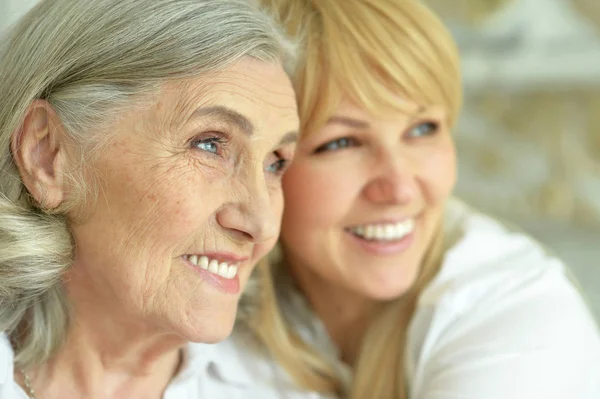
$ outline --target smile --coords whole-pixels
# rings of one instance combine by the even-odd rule
[[[355,226],[348,229],[351,233],[360,238],[371,241],[396,241],[402,239],[414,231],[415,225],[415,221],[412,217],[401,222],[396,223],[374,224],[367,224]]]
[[[226,262],[220,262],[215,259],[210,259],[206,256],[189,255],[185,255],[184,258],[190,263],[202,269],[226,279],[232,279],[237,276],[238,268],[238,264],[229,264]]]

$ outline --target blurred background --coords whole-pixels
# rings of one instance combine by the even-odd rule
[[[460,175],[457,194],[482,210],[518,225],[544,243],[548,249],[564,259],[571,268],[589,300],[593,310],[600,320],[600,0],[425,0],[440,14],[452,31],[461,49],[466,97],[462,117],[456,130],[460,164]],[[0,0],[0,32],[22,15],[37,0]]]
[[[442,16],[458,41],[461,52],[466,99],[461,119],[456,131],[460,165],[460,175],[457,194],[482,210],[519,225],[567,262],[583,288],[596,315],[600,320],[600,0],[426,0]]]

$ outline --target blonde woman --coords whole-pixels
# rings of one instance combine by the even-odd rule
[[[282,393],[304,391],[306,395],[340,396],[356,399],[600,399],[600,340],[596,326],[577,289],[570,282],[562,263],[525,235],[512,231],[450,196],[456,179],[456,156],[451,131],[462,102],[457,49],[443,24],[420,2],[412,0],[276,0],[269,2],[291,32],[305,38],[303,59],[294,80],[299,105],[302,133],[293,164],[284,177],[285,206],[279,258],[261,272],[260,302],[246,305],[232,343],[247,351],[248,329],[290,378],[268,370],[268,360],[249,362],[255,375]]]
[[[294,151],[298,121],[295,95],[288,75],[295,61],[294,46],[272,19],[245,0],[42,0],[2,40],[0,52],[0,337],[0,399],[65,399],[88,398],[139,399],[198,399],[235,395],[237,390],[212,371],[213,343],[224,339],[232,330],[239,297],[257,260],[267,253],[277,241],[283,203],[281,176]]]

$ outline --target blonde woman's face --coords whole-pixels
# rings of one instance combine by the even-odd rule
[[[413,103],[406,102],[407,113],[398,113],[382,118],[376,117],[348,102],[342,103],[321,131],[311,133],[301,140],[293,163],[284,178],[285,209],[282,230],[282,240],[290,266],[305,290],[317,285],[340,288],[370,299],[382,300],[394,298],[404,293],[414,281],[427,248],[441,220],[445,203],[455,185],[456,175],[455,147],[447,125],[444,109],[435,107],[424,109]]]
[[[101,157],[91,167],[99,173],[100,196],[89,217],[72,227],[77,249],[75,263],[66,283],[69,293],[80,298],[75,303],[90,303],[121,319],[122,326],[143,324],[145,329],[155,329],[194,341],[212,342],[224,339],[231,332],[239,297],[257,261],[272,248],[278,237],[283,205],[281,178],[287,162],[293,157],[298,126],[295,96],[288,78],[281,66],[247,58],[219,73],[201,79],[166,84],[154,105],[126,112],[113,128],[114,136]]]

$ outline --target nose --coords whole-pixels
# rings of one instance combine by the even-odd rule
[[[278,235],[281,218],[281,209],[278,210],[276,205],[272,199],[273,194],[269,189],[263,173],[259,176],[253,177],[248,175],[244,178],[240,177],[231,193],[233,200],[226,203],[217,213],[217,221],[236,241],[250,241],[257,244],[275,239]]]
[[[373,171],[372,176],[368,181],[364,189],[364,193],[367,199],[373,203],[387,205],[404,205],[409,203],[416,199],[418,195],[418,185],[416,169],[409,159],[401,154],[395,153],[391,151],[388,151],[377,154]]]

